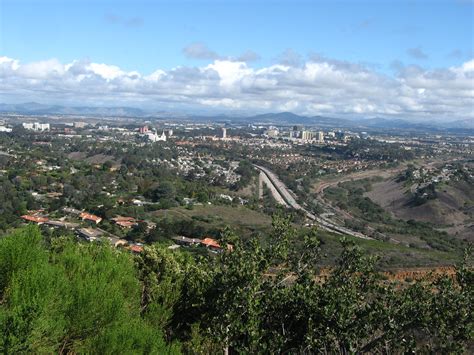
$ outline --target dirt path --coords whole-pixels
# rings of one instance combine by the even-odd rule
[[[343,210],[338,207],[331,204],[324,197],[324,190],[329,187],[336,186],[340,183],[355,180],[359,180],[379,176],[386,179],[391,177],[406,169],[406,165],[403,164],[395,168],[387,169],[376,169],[352,173],[330,181],[321,182],[315,186],[315,191],[317,194],[317,201],[326,209],[334,212],[334,216],[345,219],[354,219],[354,216],[347,211]],[[393,243],[398,244],[401,242],[391,237],[390,238],[381,233],[381,235],[388,238]],[[374,232],[373,227],[368,227],[369,232]]]
[[[357,180],[379,176],[383,178],[387,178],[406,169],[406,165],[403,164],[398,167],[389,169],[376,169],[357,172],[346,175],[340,177],[334,178],[328,181],[323,181],[319,182],[314,185],[314,190],[317,194],[321,194],[325,189],[329,187],[338,185],[340,183],[349,181],[353,180]]]

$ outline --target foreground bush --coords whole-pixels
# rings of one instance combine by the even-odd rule
[[[218,353],[379,353],[416,351],[445,353],[469,351],[473,336],[473,272],[465,265],[460,266],[455,277],[441,277],[401,284],[393,284],[381,278],[374,270],[376,259],[365,256],[353,243],[343,240],[343,252],[329,274],[322,275],[317,265],[320,256],[317,232],[309,233],[303,241],[298,240],[289,220],[275,217],[269,244],[263,245],[256,240],[242,241],[227,230],[220,243],[233,243],[233,250],[203,258],[196,258],[184,251],[171,251],[159,245],[145,248],[145,252],[137,257],[126,252],[95,244],[81,244],[63,238],[53,239],[51,245],[46,245],[36,228],[22,229],[0,241],[0,351],[7,353],[173,353],[177,352],[209,354]]]
[[[140,302],[141,286],[136,276],[136,269],[129,255],[115,251],[108,247],[96,245],[77,244],[69,240],[56,240],[48,251],[37,228],[26,228],[0,240],[0,352],[5,353],[143,353],[165,353],[175,350],[164,342],[161,329],[154,328],[140,316]]]

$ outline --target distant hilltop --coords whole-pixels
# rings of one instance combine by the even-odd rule
[[[72,107],[57,105],[47,105],[34,102],[27,102],[29,103],[17,104],[0,104],[0,112],[13,112],[25,114],[36,115],[52,114],[75,115],[107,116],[118,116],[123,117],[144,116],[147,114],[142,110],[137,108],[125,107],[98,107],[84,106]]]
[[[431,121],[415,121],[406,119],[378,117],[372,118],[348,118],[300,115],[290,112],[267,113],[254,115],[230,114],[188,114],[148,110],[133,107],[119,106],[115,107],[89,106],[72,106],[50,105],[32,102],[17,104],[10,104],[0,103],[0,112],[7,113],[15,113],[29,115],[45,115],[49,114],[90,116],[97,117],[109,117],[162,118],[201,121],[228,121],[252,124],[292,124],[315,125],[322,127],[361,128],[388,130],[396,129],[411,130],[452,130],[457,131],[474,130],[474,117],[452,121],[447,120]]]

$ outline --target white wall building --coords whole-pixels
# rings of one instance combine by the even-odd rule
[[[37,122],[33,123],[24,123],[22,124],[23,128],[27,129],[28,130],[41,131],[45,131],[50,130],[50,124],[48,123],[42,123]]]
[[[0,132],[12,132],[12,128],[7,127],[3,126],[0,126]]]
[[[160,135],[154,132],[151,133],[147,133],[147,139],[152,142],[165,141],[167,140],[167,138],[163,130],[163,133]]]
[[[45,131],[50,130],[50,124],[48,123],[35,123],[34,126],[34,130],[37,131]]]

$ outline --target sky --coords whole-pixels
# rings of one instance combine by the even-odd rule
[[[75,0],[0,0],[0,102],[15,103],[34,101],[47,104],[106,106],[130,106],[153,110],[218,113],[252,113],[290,111],[301,114],[358,117],[395,116],[422,120],[439,119],[474,119],[474,1],[465,0],[281,1],[259,0],[215,1]]]

